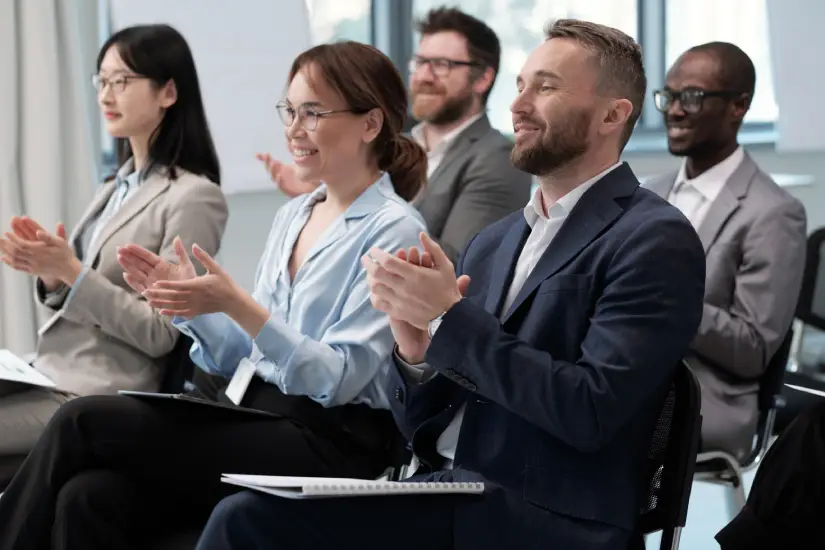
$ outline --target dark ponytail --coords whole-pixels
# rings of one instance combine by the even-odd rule
[[[300,54],[294,61],[289,74],[290,83],[302,67],[312,64],[317,67],[327,84],[342,97],[353,113],[363,114],[378,108],[383,112],[383,126],[379,134],[373,141],[374,153],[379,169],[387,172],[393,181],[395,192],[407,201],[412,200],[425,185],[427,177],[427,159],[425,150],[414,141],[401,133],[408,112],[408,95],[403,79],[392,61],[375,47],[352,41],[318,45]]]
[[[399,134],[389,142],[379,160],[379,168],[387,172],[392,180],[395,191],[400,197],[408,201],[412,200],[426,184],[427,176],[427,155],[423,148],[416,142],[407,136]]]

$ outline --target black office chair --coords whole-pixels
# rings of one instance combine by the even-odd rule
[[[183,391],[185,382],[191,378],[195,367],[189,356],[192,340],[188,337],[181,334],[175,346],[168,356],[160,387],[160,391],[164,393],[179,393]],[[0,494],[6,488],[25,460],[26,455],[15,455],[11,456],[0,456]]]
[[[813,326],[821,331],[825,331],[825,288],[821,283],[825,283],[825,273],[821,273],[823,249],[825,245],[825,226],[815,231],[808,236],[806,248],[806,262],[795,317],[804,324]]]
[[[825,391],[825,370],[820,360],[814,365],[803,364],[801,354],[802,346],[805,340],[806,329],[810,326],[819,331],[825,331],[825,272],[822,260],[825,244],[825,228],[820,228],[808,236],[806,250],[806,261],[799,298],[796,309],[794,324],[794,336],[787,368],[786,382],[802,388]],[[799,413],[823,401],[821,396],[792,388],[784,387],[783,392],[784,406],[778,411],[773,432],[778,433],[790,424]]]
[[[733,455],[723,451],[713,451],[701,452],[697,459],[696,480],[729,486],[733,491],[735,509],[730,511],[735,514],[744,507],[746,498],[743,480],[743,474],[758,466],[765,454],[774,432],[774,424],[778,410],[785,404],[782,395],[785,372],[795,332],[791,329],[787,333],[781,345],[769,363],[759,382],[758,404],[759,416],[752,450],[746,459],[740,463]]]
[[[660,550],[678,550],[681,532],[686,523],[689,501],[701,430],[701,396],[698,382],[684,360],[677,371],[656,425],[648,454],[647,501],[640,511],[639,530],[644,536],[661,530]]]

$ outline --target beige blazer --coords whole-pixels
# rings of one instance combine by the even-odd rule
[[[41,281],[37,281],[36,299],[46,310],[49,320],[41,327],[35,367],[56,382],[58,389],[76,395],[110,394],[122,389],[157,391],[165,358],[175,345],[179,334],[167,318],[162,317],[125,283],[116,255],[117,247],[131,243],[137,244],[170,260],[176,260],[172,241],[179,235],[188,250],[194,242],[213,255],[218,251],[228,217],[227,203],[220,187],[207,179],[178,169],[178,178],[172,182],[164,172],[155,172],[146,179],[108,222],[95,243],[83,255],[83,260],[92,259],[91,269],[79,280],[69,298],[72,289],[64,287],[46,295]],[[114,191],[114,182],[103,184],[69,239],[77,252],[85,227],[95,221]]]
[[[760,377],[781,344],[792,322],[801,285],[806,249],[806,216],[803,204],[777,185],[747,154],[712,205],[697,231],[706,251],[706,274],[704,315],[687,361],[700,382],[702,393],[702,450],[724,450],[742,460],[750,450],[758,419],[757,397]],[[646,186],[667,200],[677,177],[676,172],[651,180]]]

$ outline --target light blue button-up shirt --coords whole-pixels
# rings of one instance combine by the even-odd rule
[[[318,240],[291,282],[288,267],[294,245],[315,204],[327,195],[324,184],[311,194],[295,198],[278,211],[257,271],[254,298],[271,312],[271,317],[254,339],[224,313],[202,315],[188,321],[176,317],[175,326],[195,340],[191,353],[192,360],[203,370],[229,378],[233,375],[241,359],[250,357],[256,366],[256,375],[287,394],[308,396],[326,407],[354,403],[363,403],[375,408],[389,408],[384,385],[394,344],[388,317],[372,307],[361,257],[374,246],[392,252],[400,248],[418,245],[420,233],[426,228],[418,212],[394,192],[389,176],[384,173],[379,180],[362,193],[344,213],[337,218]]]
[[[73,299],[76,288],[91,268],[94,258],[89,256],[89,251],[108,223],[119,211],[125,202],[134,195],[142,182],[141,171],[134,171],[134,162],[130,158],[117,172],[114,183],[115,189],[104,207],[93,221],[87,224],[80,235],[78,256],[83,259],[84,266],[77,278],[64,303],[63,308]]]

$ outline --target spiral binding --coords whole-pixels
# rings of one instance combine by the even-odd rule
[[[303,487],[304,494],[312,495],[329,494],[359,494],[382,493],[414,493],[422,491],[441,492],[464,491],[483,491],[483,484],[475,482],[387,482],[381,483],[333,484],[314,484]]]

